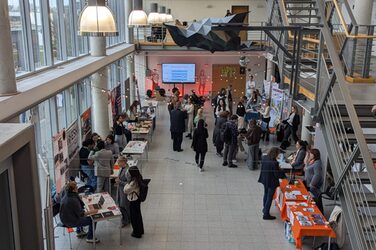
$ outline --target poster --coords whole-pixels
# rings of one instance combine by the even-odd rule
[[[68,156],[69,162],[71,162],[71,161],[78,151],[79,149],[79,129],[78,120],[77,120],[67,129],[66,134],[67,138]]]
[[[287,91],[286,91],[284,95],[283,105],[282,116],[282,120],[283,120],[287,119],[290,113],[292,104],[292,99],[289,95]]]
[[[121,85],[119,85],[116,87],[110,92],[111,96],[110,95],[111,101],[110,99],[111,105],[111,113],[113,117],[121,113],[122,109],[121,92]]]
[[[268,81],[264,80],[262,91],[262,94],[266,97],[264,98],[269,99],[270,93],[270,81]],[[275,82],[273,82],[272,86],[273,90],[274,88],[278,89],[279,88],[279,84]]]
[[[62,187],[65,186],[68,163],[68,150],[66,132],[64,128],[62,131],[61,131],[57,134],[53,136],[53,148],[54,160],[55,174],[55,178],[56,188],[58,193],[60,192]]]
[[[86,140],[87,139],[91,136],[92,131],[91,114],[91,108],[89,108],[82,114],[80,118],[81,130],[81,137],[82,141]]]
[[[271,119],[270,123],[270,127],[275,127],[281,120],[282,111],[283,105],[284,95],[284,91],[278,88],[279,87],[274,87],[272,88],[271,103],[271,108],[270,115]]]

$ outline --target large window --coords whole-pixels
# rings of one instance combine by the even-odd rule
[[[8,0],[9,14],[11,32],[13,52],[14,61],[14,65],[16,73],[20,73],[28,71],[27,57],[26,48],[26,42],[24,18],[23,8],[22,7],[19,0]]]
[[[69,88],[70,89],[65,90],[66,103],[67,123],[68,127],[69,126],[77,119],[78,113],[78,100],[77,96],[76,85],[73,86]]]
[[[47,18],[42,14],[42,9],[41,7],[40,0],[29,0],[30,8],[31,30],[31,35],[32,41],[34,62],[35,68],[39,68],[43,66],[46,66],[46,54],[44,41],[44,37],[43,18]]]
[[[65,99],[64,92],[61,92],[55,96],[57,110],[58,126],[58,131],[59,131],[64,128],[67,128],[66,112],[65,105]]]
[[[57,0],[49,0],[50,8],[50,27],[51,33],[52,53],[53,61],[55,62],[62,61],[63,59],[62,55],[61,42],[61,36],[59,20],[59,11],[58,4]]]
[[[73,15],[73,7],[70,0],[65,0],[63,1],[64,13],[64,18],[65,38],[66,48],[67,54],[67,58],[74,57],[76,53],[75,52],[75,45],[74,40],[77,32],[75,32],[75,28]]]

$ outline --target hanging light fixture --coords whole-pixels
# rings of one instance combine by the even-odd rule
[[[129,16],[128,21],[128,26],[145,26],[149,23],[147,23],[148,19],[147,15],[143,9],[142,8],[142,0],[133,0],[133,9]]]
[[[165,6],[161,6],[160,9],[159,15],[161,23],[167,22],[166,21],[167,16],[166,13],[166,8]]]
[[[151,3],[151,5],[150,12],[148,16],[148,23],[151,24],[161,24],[160,16],[158,12],[158,4],[156,3]]]
[[[170,22],[174,21],[174,19],[171,13],[171,9],[169,8],[167,9],[166,22]]]
[[[84,36],[100,36],[98,37],[107,36],[117,36],[118,34],[114,17],[110,9],[106,5],[106,0],[87,0],[87,6],[83,10],[80,15],[79,22],[79,35]]]

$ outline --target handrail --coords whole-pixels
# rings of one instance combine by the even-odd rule
[[[347,38],[365,39],[376,38],[376,35],[367,35],[365,34],[351,35],[346,24],[341,10],[339,5],[338,0],[332,0],[335,6],[335,8],[337,12],[342,26],[345,32]]]

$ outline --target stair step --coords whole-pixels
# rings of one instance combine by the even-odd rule
[[[376,134],[364,134],[366,141],[369,144],[376,144]],[[354,134],[347,134],[347,136],[349,140],[350,143],[355,143],[357,142],[356,138]]]
[[[360,124],[362,128],[376,128],[376,119],[373,117],[358,117],[359,119]],[[351,126],[351,122],[349,117],[343,117],[341,118],[345,126],[346,127]]]
[[[371,183],[367,172],[359,172],[358,175],[360,176],[354,175],[356,176],[350,175],[349,180],[350,182],[355,183],[369,184]]]
[[[362,201],[360,201],[356,202],[356,205],[359,206],[364,206],[368,204],[369,207],[376,207],[376,195],[373,193],[366,193],[359,196]]]
[[[305,15],[295,14],[297,15],[293,14],[287,15],[288,18],[315,18],[320,19],[320,16],[312,15]]]
[[[376,152],[370,152],[371,154],[371,158],[374,163],[376,163]],[[363,163],[363,159],[364,158],[360,157],[356,160],[356,162],[361,163]]]
[[[285,3],[288,4],[316,4],[316,2],[311,0],[285,0]]]
[[[373,117],[373,115],[371,112],[371,110],[374,104],[364,104],[360,105],[355,105],[355,108],[358,116],[361,117]],[[345,117],[349,115],[348,114],[346,108],[344,104],[343,104],[338,105],[338,106],[341,116]]]
[[[318,8],[310,6],[304,6],[300,7],[292,6],[287,6],[286,9],[287,10],[305,11],[306,10],[308,11],[313,10],[318,11]]]
[[[303,26],[301,27],[305,26],[303,27],[316,26],[322,26],[322,24],[320,23],[290,23],[290,26]]]

